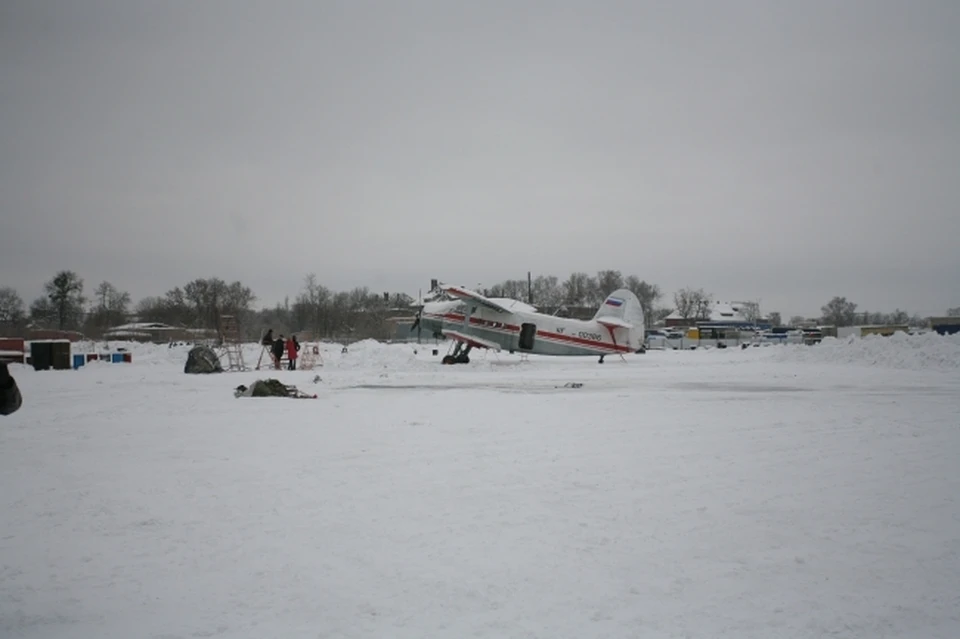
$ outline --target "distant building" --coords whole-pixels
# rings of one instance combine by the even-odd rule
[[[217,331],[208,329],[191,329],[183,327],[179,327],[157,322],[136,322],[114,327],[104,333],[103,338],[107,340],[117,340],[162,343],[174,341],[187,341],[199,339],[209,339],[217,337]]]
[[[763,329],[769,328],[771,324],[769,318],[761,317],[754,321],[748,320],[744,313],[747,304],[738,302],[725,302],[717,301],[712,304],[707,318],[685,318],[675,310],[664,319],[664,326],[669,327],[690,327],[694,326],[709,327],[755,327]]]
[[[896,332],[908,333],[910,328],[906,325],[858,325],[854,326],[837,327],[836,332],[836,337],[841,338],[845,338],[852,335],[858,337],[865,337],[869,335],[875,335],[888,336],[892,335]]]
[[[931,317],[929,321],[931,330],[943,335],[960,333],[960,317]]]
[[[72,343],[86,339],[82,332],[77,331],[50,329],[30,328],[26,335],[29,340],[68,340]]]

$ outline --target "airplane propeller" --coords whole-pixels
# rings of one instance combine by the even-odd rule
[[[422,308],[418,309],[415,315],[415,319],[410,328],[410,332],[413,332],[414,328],[418,330],[418,336],[420,335],[421,325],[420,327],[421,319]]]
[[[423,310],[427,301],[435,301],[438,294],[442,291],[439,285],[435,288],[432,288],[428,293],[428,298],[426,301],[422,295],[419,296],[419,305],[416,312],[414,321],[411,325],[409,332],[412,332],[416,329],[419,342],[422,333],[421,318]]]
[[[422,332],[421,319],[422,312],[425,304],[421,301],[421,303],[417,310],[415,315],[415,319],[410,328],[411,333],[416,329],[417,333],[418,343],[420,341]]]

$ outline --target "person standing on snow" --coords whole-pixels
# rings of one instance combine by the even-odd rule
[[[283,354],[285,342],[282,334],[273,342],[272,351],[275,362],[275,368],[279,370],[281,367],[281,361]]]
[[[297,340],[295,335],[293,335],[286,341],[286,346],[288,358],[288,370],[296,370],[296,362],[300,348],[300,344]]]
[[[273,335],[273,331],[271,327],[262,338],[261,343],[264,346],[272,346],[274,340]]]
[[[0,415],[9,415],[17,411],[22,406],[22,396],[14,379],[9,373],[7,362],[0,362]]]

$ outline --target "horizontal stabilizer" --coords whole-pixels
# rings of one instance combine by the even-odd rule
[[[635,325],[613,316],[600,316],[596,321],[602,325],[617,328],[623,328],[630,329],[634,328]]]

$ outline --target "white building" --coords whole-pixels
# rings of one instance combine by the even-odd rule
[[[769,319],[762,317],[758,317],[755,322],[747,318],[753,315],[759,316],[759,309],[755,302],[730,302],[716,301],[711,304],[708,317],[701,319],[685,318],[675,310],[664,319],[665,326],[670,327],[688,326],[706,323],[739,326],[751,326],[755,323],[762,326],[769,325]]]

